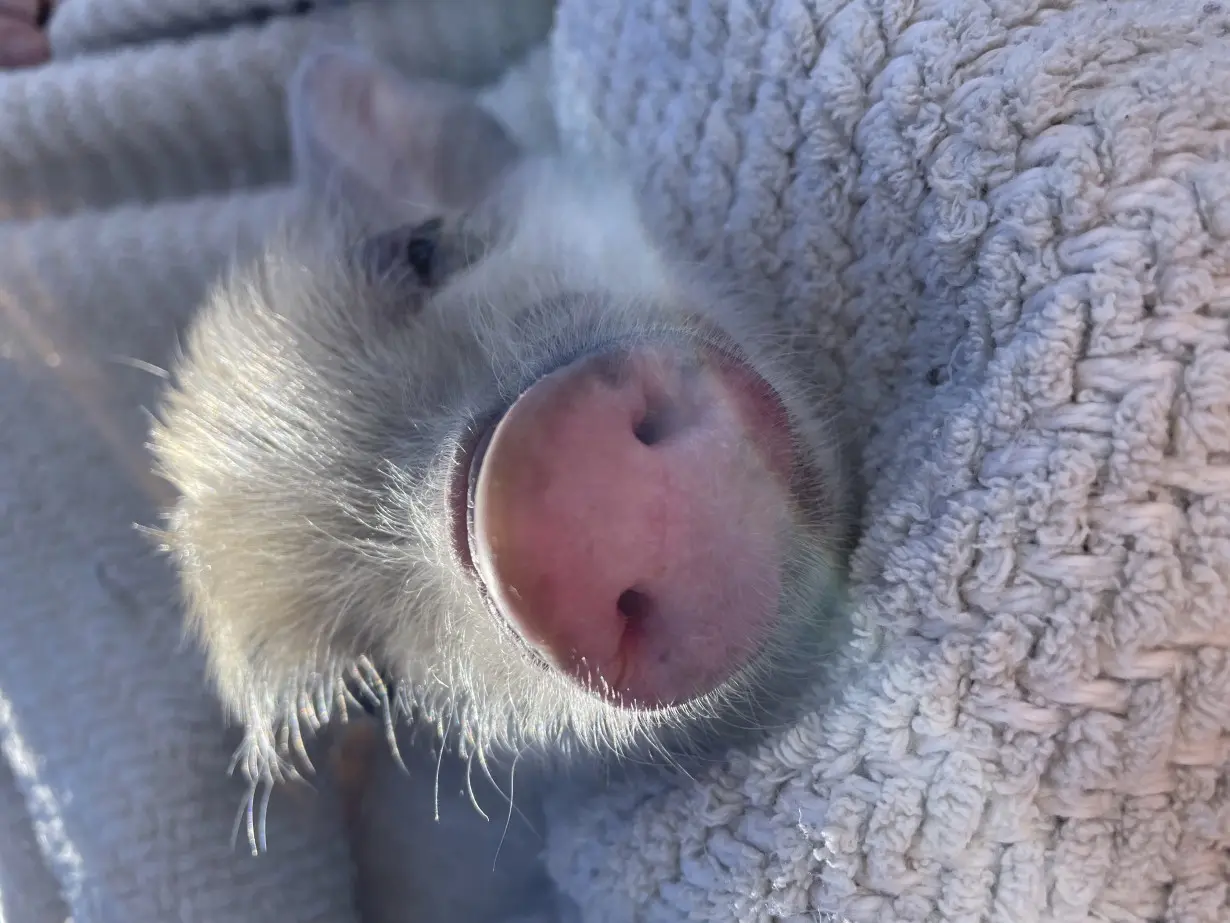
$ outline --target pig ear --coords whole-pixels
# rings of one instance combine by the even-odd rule
[[[481,109],[469,93],[443,84],[406,80],[358,51],[338,46],[318,46],[308,52],[291,79],[288,92],[294,166],[298,185],[313,197],[325,199],[366,221],[404,223],[465,211],[482,199],[502,173],[522,156],[518,146],[495,119]]]

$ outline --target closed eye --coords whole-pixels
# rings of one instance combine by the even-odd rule
[[[360,262],[372,281],[386,283],[410,282],[428,288],[438,283],[438,258],[444,222],[439,217],[418,224],[401,227],[366,238],[361,244]]]

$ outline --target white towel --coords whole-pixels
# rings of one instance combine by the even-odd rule
[[[699,254],[717,257],[779,294],[782,319],[815,356],[817,376],[838,383],[870,494],[852,574],[855,672],[832,705],[697,782],[622,790],[552,823],[551,871],[594,921],[735,920],[969,921],[1156,920],[1209,923],[1230,919],[1230,735],[1230,5],[1202,0],[563,0],[554,38],[562,135],[577,147],[621,156],[646,190],[656,229]]]
[[[226,773],[240,737],[225,725],[195,648],[182,640],[181,616],[169,565],[133,524],[156,525],[159,490],[142,445],[161,380],[146,363],[165,368],[204,287],[231,253],[257,240],[287,205],[284,190],[248,188],[286,177],[282,87],[300,47],[323,29],[342,30],[408,71],[473,83],[486,82],[544,37],[551,19],[545,0],[443,0],[351,3],[328,25],[320,14],[199,33],[178,44],[147,39],[113,51],[112,12],[144,8],[131,0],[65,0],[59,10],[81,50],[44,68],[0,74],[0,824],[0,922],[16,923],[266,923],[271,920],[341,923],[357,920],[350,859],[337,810],[327,792],[283,789],[271,800],[267,853],[253,859],[242,827],[233,848],[231,831],[247,787]],[[145,11],[162,27],[193,5],[152,0]],[[90,41],[91,22],[106,40]]]

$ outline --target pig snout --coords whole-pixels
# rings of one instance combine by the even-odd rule
[[[625,707],[656,708],[678,705],[714,690],[745,666],[771,635],[778,614],[793,515],[790,490],[795,450],[785,409],[771,387],[744,363],[715,351],[654,344],[584,357],[542,378],[523,393],[494,428],[471,469],[469,543],[475,570],[496,610],[551,664],[611,702]]]

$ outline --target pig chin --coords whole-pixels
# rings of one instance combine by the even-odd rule
[[[619,708],[660,709],[683,705],[723,687],[754,659],[775,632],[796,517],[791,488],[799,462],[788,413],[774,389],[742,359],[716,348],[659,343],[607,350],[583,356],[539,379],[458,455],[451,498],[456,551],[495,616],[507,624],[541,663]]]

